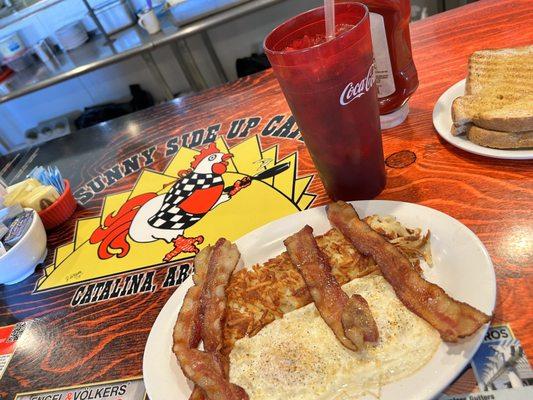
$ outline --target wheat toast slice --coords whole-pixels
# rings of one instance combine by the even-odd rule
[[[466,80],[465,95],[455,99],[452,105],[452,118],[454,122],[453,134],[462,134],[467,132],[469,124],[475,124],[480,127],[490,130],[513,132],[533,130],[533,45],[524,47],[495,50],[483,50],[474,52],[469,59],[468,75]]]
[[[484,129],[474,125],[471,125],[467,131],[467,137],[472,142],[482,146],[498,149],[520,149],[533,148],[533,131],[521,132],[504,132]]]
[[[497,92],[487,92],[481,95],[468,95],[462,96],[454,100],[452,104],[452,117],[456,130],[459,134],[465,132],[468,124],[472,123],[480,127],[487,129],[508,132],[517,132],[533,130],[533,95],[501,94]]]
[[[468,75],[466,81],[465,94],[480,94],[488,90],[497,90],[501,95],[510,94],[530,94],[533,89],[533,45],[521,47],[492,50],[482,50],[474,52],[469,58],[468,71]]]

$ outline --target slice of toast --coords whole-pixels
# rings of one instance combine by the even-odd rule
[[[533,45],[525,47],[495,50],[483,50],[474,52],[469,59],[468,75],[466,82],[465,95],[455,99],[452,105],[452,117],[455,127],[452,133],[457,134],[466,133],[469,125],[474,123],[480,127],[490,130],[512,132],[533,130]]]
[[[454,136],[459,136],[467,133],[468,130],[472,124],[467,123],[467,124],[462,125],[458,126],[452,125],[451,130],[451,134]]]
[[[514,133],[489,130],[472,125],[467,129],[467,137],[472,142],[485,147],[500,149],[518,149],[533,148],[533,131],[521,132],[514,132]]]
[[[533,130],[533,95],[501,94],[497,92],[487,91],[480,95],[466,95],[455,99],[452,105],[452,117],[457,133],[465,133],[467,125],[473,123],[478,126],[486,129],[510,132],[517,132]]]
[[[468,70],[468,74],[466,82],[465,94],[479,94],[487,90],[493,90],[497,88],[499,93],[504,95],[507,94],[530,93],[533,88],[533,45],[522,47],[494,50],[482,50],[474,52],[469,59]]]

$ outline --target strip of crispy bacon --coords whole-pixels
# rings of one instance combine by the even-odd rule
[[[215,245],[209,263],[206,282],[202,296],[202,300],[204,309],[204,317],[202,325],[202,337],[204,348],[208,352],[220,351],[223,344],[222,323],[225,316],[226,304],[226,298],[225,289],[234,270],[240,258],[240,254],[236,246],[225,239],[219,239]]]
[[[217,352],[204,352],[196,349],[202,336],[203,315],[206,304],[202,301],[203,293],[209,285],[210,268],[217,267],[218,263],[214,255],[225,257],[225,252],[217,252],[219,243],[213,248],[207,248],[201,251],[195,258],[195,275],[193,276],[194,286],[189,289],[185,297],[174,328],[173,337],[174,343],[173,350],[185,376],[194,382],[204,393],[198,392],[193,396],[204,395],[211,400],[248,400],[248,396],[242,388],[229,382],[221,355]],[[239,252],[236,248],[229,246],[232,252]],[[224,264],[226,260],[219,260]]]
[[[199,304],[198,311],[201,315],[196,320],[197,322],[195,332],[197,337],[196,338],[198,342],[191,346],[193,348],[197,347],[201,338],[202,325],[203,319],[203,309],[202,294],[205,290],[204,286],[207,275],[208,267],[212,252],[212,247],[208,246],[194,258],[194,271],[193,280],[195,284],[201,288],[200,297],[197,302]],[[205,391],[198,386],[196,384],[188,400],[205,400],[206,398]]]
[[[189,398],[189,400],[204,400],[206,399],[205,392],[200,387],[195,385],[193,390]]]
[[[207,264],[207,276],[204,288],[202,294],[203,319],[201,325],[201,335],[203,342],[204,350],[208,352],[220,352],[223,345],[222,322],[225,317],[226,307],[226,299],[225,290],[234,269],[238,262],[240,255],[235,245],[224,239],[219,239],[214,247],[209,261]],[[205,398],[203,390],[196,386],[191,395],[190,400],[200,400]],[[221,355],[220,358],[226,378],[228,378],[229,370],[229,363],[226,357]]]
[[[194,260],[194,273],[192,277],[194,284],[188,291],[184,299],[183,304],[174,328],[173,340],[175,346],[177,345],[181,347],[194,348],[198,347],[201,339],[201,318],[202,311],[201,296],[203,291],[205,280],[207,276],[207,266],[212,253],[212,248],[208,246],[198,253]]]
[[[359,322],[363,319],[357,315],[346,317],[347,325],[343,325],[343,315],[355,310],[353,306],[347,307],[353,300],[349,299],[331,272],[331,268],[322,254],[313,235],[313,229],[307,225],[302,230],[287,238],[284,242],[292,262],[296,267],[304,279],[315,304],[321,316],[342,344],[349,349],[356,351],[361,348],[364,339],[371,337],[360,330]],[[368,315],[364,318],[372,320],[375,329],[375,324],[367,304],[366,311]],[[377,341],[377,327],[374,334]],[[359,308],[358,313],[363,310]]]
[[[358,348],[362,347],[364,342],[376,342],[379,338],[378,329],[367,302],[361,295],[353,294],[348,300],[341,315],[341,320],[345,334]]]
[[[438,330],[444,341],[456,342],[459,338],[469,336],[490,320],[489,316],[465,303],[454,300],[440,287],[427,281],[413,269],[409,261],[404,254],[368,226],[365,222],[361,221],[352,206],[344,202],[339,201],[328,206],[327,211],[328,217],[333,226],[340,230],[359,252],[373,257],[386,280],[390,283],[398,297],[407,308],[425,320]]]

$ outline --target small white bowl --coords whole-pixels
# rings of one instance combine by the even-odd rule
[[[34,271],[36,266],[43,261],[47,253],[47,236],[42,222],[37,212],[27,208],[24,210],[33,212],[33,221],[25,235],[6,253],[0,257],[0,284],[12,285],[19,282],[30,276]]]

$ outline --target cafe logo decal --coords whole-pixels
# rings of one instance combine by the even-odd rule
[[[191,258],[206,245],[213,243],[221,236],[233,240],[271,221],[310,207],[316,196],[306,192],[314,175],[298,177],[298,153],[294,152],[283,158],[278,158],[278,144],[264,150],[259,136],[252,136],[229,149],[222,137],[196,148],[180,147],[162,172],[143,168],[130,191],[105,196],[99,216],[77,220],[73,241],[56,249],[54,263],[46,267],[43,276],[36,284],[35,292],[44,291],[110,277],[104,281],[79,287],[72,301],[73,306],[155,290],[153,267],[170,264],[163,287],[175,286],[189,275],[189,264],[173,265]],[[126,276],[111,277],[129,272],[133,273]]]

